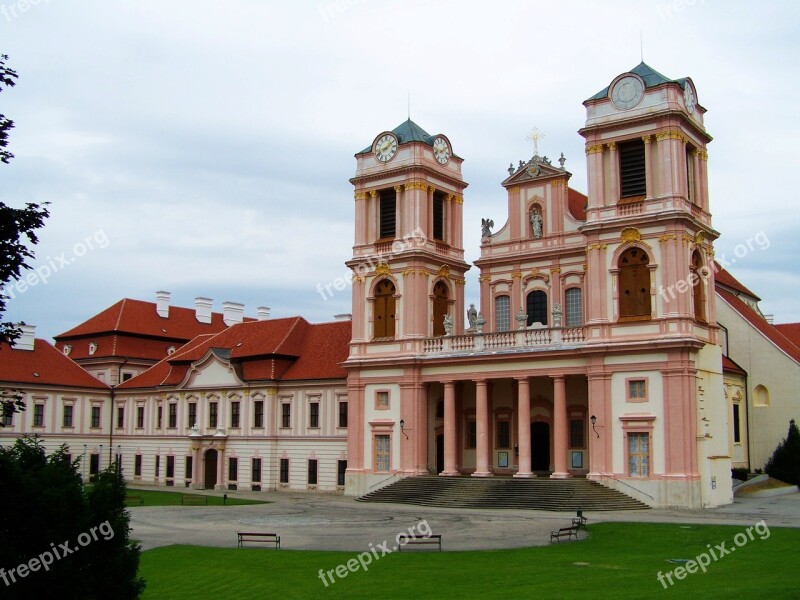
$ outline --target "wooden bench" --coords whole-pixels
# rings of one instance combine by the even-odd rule
[[[126,496],[125,501],[126,506],[130,505],[139,506],[144,506],[144,498],[140,496]]]
[[[181,495],[181,505],[190,506],[199,506],[208,505],[208,496],[192,495]]]
[[[560,539],[567,536],[568,540],[574,537],[577,541],[578,526],[574,525],[566,528],[560,528],[559,530],[550,532],[550,540],[551,544],[554,539],[560,543]]]
[[[238,540],[238,547],[242,548],[244,543],[245,542],[274,543],[276,549],[280,549],[280,536],[275,533],[253,532],[237,532]]]
[[[434,534],[424,537],[411,536],[407,537],[404,543],[398,546],[398,550],[401,552],[404,546],[415,545],[429,545],[433,544],[438,545],[439,551],[442,551],[441,540],[443,535],[439,534]]]
[[[572,525],[578,528],[579,530],[582,526],[585,530],[586,529],[586,525],[588,520],[587,517],[581,515],[576,517],[572,518]]]

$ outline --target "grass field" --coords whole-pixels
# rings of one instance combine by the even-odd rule
[[[325,586],[318,575],[319,569],[331,570],[358,556],[353,552],[336,552],[172,546],[143,552],[140,571],[147,583],[144,599],[172,600],[195,598],[235,599],[290,598],[370,599],[380,597],[424,599],[459,598],[525,599],[530,598],[732,598],[800,598],[797,575],[800,529],[758,529],[741,544],[745,526],[682,526],[675,524],[608,523],[590,526],[588,540],[515,550],[447,552],[418,551],[389,554],[354,572]],[[718,560],[711,559],[706,574],[699,570],[667,585],[666,590],[657,578],[659,571],[667,573],[679,566],[668,559],[692,559],[709,550],[709,543]],[[724,557],[716,546],[724,542],[726,550],[735,549]],[[285,544],[290,544],[291,531],[281,533]],[[446,532],[442,541],[447,549]]]
[[[177,492],[156,491],[136,489],[127,489],[127,497],[138,497],[144,500],[143,506],[172,506],[181,505],[184,494]],[[207,506],[223,506],[223,498],[218,496],[191,494],[191,498],[196,502],[202,499],[207,499]],[[226,504],[227,506],[236,505],[265,504],[270,502],[237,498],[229,495]],[[129,502],[127,507],[132,508],[139,506],[139,502]]]

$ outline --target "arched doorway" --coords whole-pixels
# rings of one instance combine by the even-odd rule
[[[531,467],[533,471],[550,471],[550,428],[549,423],[541,421],[531,423]]]
[[[441,336],[445,335],[444,318],[448,313],[448,306],[449,294],[447,286],[442,280],[435,284],[433,292],[434,297],[433,302],[433,336]]]
[[[217,483],[217,468],[218,454],[215,449],[208,449],[204,455],[204,489],[213,489]]]
[[[649,257],[641,248],[634,247],[628,249],[619,258],[619,317],[636,320],[649,319],[651,315]]]
[[[395,317],[396,303],[395,294],[396,292],[394,284],[388,279],[384,279],[377,284],[375,288],[374,313],[374,338],[391,338],[395,336]]]

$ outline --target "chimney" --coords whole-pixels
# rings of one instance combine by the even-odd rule
[[[169,318],[169,305],[171,293],[167,291],[156,291],[156,310],[159,317],[165,318]]]
[[[264,321],[269,319],[270,315],[270,307],[261,306],[257,308],[257,317],[258,321]]]
[[[212,319],[212,299],[203,297],[196,297],[195,300],[196,318],[199,323],[211,323]]]
[[[17,326],[21,333],[17,339],[13,344],[14,349],[30,351],[34,351],[35,330],[35,326],[21,324]]]
[[[334,315],[334,317],[335,321],[339,322],[350,321],[352,320],[352,314],[350,313],[343,313],[341,314]]]
[[[228,301],[227,301],[222,303],[223,313],[223,320],[226,326],[231,326],[235,324],[243,322],[244,310],[244,304]]]

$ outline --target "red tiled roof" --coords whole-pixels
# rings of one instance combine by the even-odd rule
[[[746,372],[727,356],[723,355],[722,360],[723,372],[735,373],[741,375],[746,375]]]
[[[774,327],[781,333],[797,346],[800,347],[800,323],[787,323],[785,324],[775,324]]]
[[[715,260],[714,264],[715,268],[715,283],[723,285],[741,293],[748,295],[758,300],[761,300],[756,294],[751,291],[734,277],[718,263]]]
[[[568,209],[573,218],[583,221],[586,221],[586,207],[588,200],[587,196],[571,188],[568,188]]]
[[[109,386],[95,378],[45,340],[36,338],[34,342],[34,350],[15,349],[6,344],[0,344],[0,382],[12,384],[30,384],[88,388],[108,390]]]
[[[774,326],[770,324],[752,308],[734,294],[725,289],[717,287],[716,293],[728,304],[745,319],[756,329],[776,346],[798,363],[800,363],[800,348],[793,343]]]
[[[181,384],[192,364],[206,356],[210,350],[221,350],[229,353],[229,360],[240,367],[239,374],[245,381],[274,380],[341,379],[347,378],[347,373],[340,365],[348,356],[352,325],[350,321],[319,324],[310,324],[301,317],[249,322],[235,325],[217,334],[200,336],[169,357],[164,359],[143,373],[121,384],[121,389],[132,389]]]

